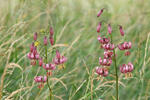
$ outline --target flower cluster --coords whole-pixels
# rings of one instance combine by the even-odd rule
[[[110,66],[112,63],[112,59],[111,58],[107,58],[101,59],[103,58],[99,57],[99,64],[103,66]]]
[[[97,38],[98,40],[101,44],[106,44],[110,42],[110,39],[109,38],[101,37],[99,34]]]
[[[116,45],[109,43],[105,44],[101,45],[103,46],[100,46],[106,50],[112,50],[116,47],[114,46]]]
[[[37,47],[38,49],[38,45],[35,45],[38,43],[37,39],[38,35],[37,31],[35,34],[34,32],[34,36],[33,38],[34,42],[30,45],[30,51],[27,55],[27,56],[30,60],[31,61],[31,65],[35,65],[34,66],[38,64],[38,66],[42,67],[44,70],[45,68],[46,74],[47,72],[46,76],[36,76],[34,79],[35,82],[37,83],[41,83],[38,87],[42,87],[42,85],[41,84],[45,83],[47,81],[48,77],[48,76],[52,75],[52,71],[56,69],[56,66],[60,64],[64,64],[67,60],[68,59],[64,56],[61,56],[61,55],[58,49],[55,48],[54,50],[56,50],[56,55],[53,59],[52,57],[52,60],[49,64],[48,61],[48,54],[47,56],[48,52],[47,54],[48,50],[47,51],[48,47],[47,49],[48,45],[48,41],[47,36],[44,36],[43,41],[43,46],[45,47],[44,51],[45,49],[45,55],[39,53]],[[54,37],[53,39],[54,32],[52,27],[50,27],[49,41],[52,47],[54,44]],[[39,63],[36,63],[37,62]]]
[[[104,51],[104,58],[112,58],[113,54],[113,52],[111,51]]]
[[[36,65],[36,60],[40,59],[39,58],[39,53],[37,51],[37,47],[33,45],[35,44],[33,42],[30,46],[30,51],[27,56],[28,56],[28,57],[31,61],[31,65]]]
[[[67,59],[65,56],[61,56],[58,50],[56,50],[56,56],[53,60],[53,62],[57,65],[59,65],[64,63],[68,60]]]
[[[106,77],[108,74],[108,69],[106,68],[96,67],[96,73],[99,75]]]
[[[120,66],[120,72],[123,73],[127,73],[132,72],[134,68],[132,63],[130,61],[128,64],[124,64]]]
[[[132,43],[130,42],[125,42],[118,45],[118,47],[119,49],[123,51],[124,50],[128,50],[125,52],[125,56],[129,56],[130,54],[129,48],[130,50],[132,46]]]
[[[131,53],[127,50],[131,49],[132,45],[131,42],[126,42],[119,44],[115,46],[115,44],[113,44],[112,39],[112,29],[111,24],[108,24],[107,28],[107,32],[108,32],[107,36],[101,36],[101,34],[98,34],[98,37],[97,38],[100,44],[102,49],[104,49],[104,57],[99,57],[99,64],[104,67],[96,67],[96,73],[99,75],[106,77],[108,75],[109,71],[107,67],[107,66],[111,66],[113,59],[114,58],[116,59],[115,49],[118,47],[118,49],[122,51],[126,51],[125,54],[125,56],[129,56],[130,54]],[[133,64],[131,63],[127,63],[129,64],[122,64],[124,65],[120,66],[120,69],[121,73],[125,73],[132,72],[133,70]],[[124,36],[125,33],[122,26],[120,25],[119,24],[119,29],[121,36]],[[101,27],[102,27],[102,23],[100,22],[99,21],[97,28],[97,32],[100,33]],[[100,17],[103,12],[104,8],[100,10],[97,16],[98,17]]]
[[[45,70],[55,70],[56,68],[55,64],[51,63],[49,64],[45,64],[44,62],[43,67]]]
[[[104,66],[103,68],[99,67],[96,68],[96,72],[98,75],[105,76],[105,78],[108,74],[108,70],[109,69],[105,68],[105,66],[109,66],[112,64],[112,60],[113,52],[112,51],[115,47],[115,45],[111,43],[110,38],[109,38],[102,36],[98,35],[97,40],[98,38],[99,43],[101,44],[101,48],[105,49],[104,50],[104,57],[102,58],[103,57],[99,57],[99,64],[103,66]],[[97,32],[100,33],[100,30],[102,26],[102,24],[100,21],[97,27]],[[110,24],[108,24],[108,33],[111,34],[112,33],[112,29]],[[101,15],[104,9],[101,9],[99,13],[98,14],[99,16],[98,17]]]
[[[132,45],[131,42],[126,42],[119,44],[118,47],[120,50],[126,50],[130,49]]]
[[[37,76],[34,78],[35,82],[39,83],[40,82],[41,82],[45,83],[47,80],[47,76]]]

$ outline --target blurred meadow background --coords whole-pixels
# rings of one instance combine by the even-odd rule
[[[130,78],[127,78],[119,72],[119,100],[150,100],[150,27],[150,0],[81,0],[0,0],[0,80],[0,92],[2,100],[48,100],[49,92],[46,84],[42,90],[37,88],[37,84],[33,80],[36,75],[40,75],[42,73],[39,67],[37,66],[32,67],[26,55],[30,51],[29,47],[33,39],[33,32],[40,32],[52,26],[54,27],[54,33],[57,37],[56,44],[65,44],[66,46],[60,48],[60,51],[64,53],[68,60],[65,65],[65,69],[59,69],[54,72],[51,86],[53,90],[54,100],[92,100],[91,95],[94,100],[115,100],[115,86],[114,67],[114,63],[110,68],[109,76],[98,81],[93,79],[98,76],[92,72],[94,68],[99,65],[98,59],[103,53],[98,42],[96,28],[99,21],[103,21],[101,34],[107,34],[107,23],[111,23],[113,30],[113,36],[115,43],[119,43],[123,41],[131,41],[133,45],[131,51],[131,55],[128,57],[124,57],[124,55],[121,51],[117,50],[117,64],[118,66],[124,63],[133,62],[135,68],[132,74],[134,75]],[[121,37],[118,28],[118,24],[123,26],[125,33],[125,37]],[[100,18],[97,18],[97,13],[102,8],[106,8],[106,9]]]

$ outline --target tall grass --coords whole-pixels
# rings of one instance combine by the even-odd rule
[[[0,3],[0,68],[0,75],[1,79],[0,84],[0,92],[2,96],[2,100],[11,100],[9,99],[18,100],[41,100],[39,99],[46,100],[48,96],[48,88],[45,87],[41,90],[39,90],[33,80],[34,76],[40,73],[40,70],[37,66],[33,68],[30,64],[26,56],[29,51],[29,46],[32,40],[33,33],[36,31],[38,32],[49,27],[51,24],[54,28],[55,34],[57,34],[57,44],[61,43],[69,45],[60,50],[65,53],[68,58],[68,61],[65,66],[65,69],[61,69],[53,74],[56,76],[52,79],[53,83],[53,93],[55,97],[55,100],[90,100],[92,94],[94,100],[102,99],[105,100],[115,100],[115,86],[114,73],[110,73],[110,77],[105,78],[98,81],[95,80],[96,76],[94,73],[93,68],[98,65],[98,58],[102,52],[96,39],[97,35],[96,30],[97,22],[101,20],[96,18],[96,14],[101,8],[105,7],[107,10],[102,17],[103,21],[116,24],[111,26],[114,28],[118,26],[115,25],[120,24],[124,26],[126,37],[122,38],[121,37],[118,30],[114,30],[112,34],[115,36],[114,41],[119,42],[125,40],[129,40],[133,43],[133,47],[131,51],[131,56],[126,59],[121,56],[121,51],[117,51],[117,55],[121,58],[117,61],[119,65],[120,63],[132,61],[135,67],[132,78],[125,79],[124,76],[119,73],[119,96],[120,100],[150,100],[150,81],[149,77],[150,73],[149,67],[150,61],[150,22],[150,0],[115,0],[117,1],[109,0],[1,0]],[[106,25],[103,25],[101,34],[106,34]],[[114,69],[112,65],[112,70]]]

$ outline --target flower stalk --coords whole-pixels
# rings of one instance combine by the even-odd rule
[[[49,89],[50,99],[51,100],[52,100],[52,90],[49,84],[48,75],[47,76],[47,85]],[[47,45],[45,45],[45,63],[48,63],[47,58]],[[46,69],[46,74],[48,72]]]
[[[30,51],[27,55],[27,56],[30,61],[32,66],[36,66],[38,64],[39,67],[45,69],[46,75],[42,76],[40,75],[39,77],[39,75],[34,77],[34,81],[38,84],[38,88],[40,89],[44,87],[44,83],[46,83],[48,87],[49,91],[49,98],[50,96],[49,100],[53,100],[52,88],[51,88],[49,79],[52,75],[52,71],[57,69],[56,66],[61,64],[62,65],[67,61],[67,57],[61,55],[58,49],[56,51],[56,55],[53,59],[53,54],[55,50],[52,50],[52,54],[51,58],[52,58],[51,60],[53,61],[49,62],[48,59],[48,44],[49,44],[48,42],[47,35],[44,36],[43,41],[43,45],[39,45],[39,41],[37,39],[38,34],[39,33],[35,32],[33,40],[34,40],[30,46]],[[50,28],[49,41],[52,47],[54,45],[54,41],[53,36],[54,32],[51,26]],[[44,52],[44,55],[41,55],[37,48],[40,46],[41,46],[45,47],[43,48]],[[58,56],[59,54],[59,58]],[[45,31],[44,32],[45,34]]]
[[[115,49],[113,49],[114,59],[115,67],[115,71],[116,83],[116,100],[119,100],[118,93],[119,90],[118,85],[118,70],[117,66],[116,53]],[[111,43],[113,43],[113,41],[112,34],[110,34]]]

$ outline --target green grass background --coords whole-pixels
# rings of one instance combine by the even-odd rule
[[[55,34],[57,34],[57,44],[68,44],[69,46],[60,48],[61,52],[64,52],[68,59],[65,69],[55,71],[53,77],[57,78],[57,80],[52,81],[53,93],[55,96],[55,100],[91,100],[91,94],[95,100],[101,99],[104,100],[115,100],[114,63],[110,68],[110,72],[109,76],[103,79],[103,81],[93,81],[93,92],[91,92],[92,71],[95,67],[99,65],[98,60],[99,56],[102,56],[103,52],[100,48],[97,40],[97,36],[96,27],[99,21],[103,21],[103,24],[101,34],[105,35],[107,32],[107,23],[111,23],[113,30],[113,38],[115,43],[119,43],[123,41],[131,41],[133,45],[131,51],[131,55],[125,58],[123,52],[117,50],[117,64],[118,66],[124,63],[133,62],[135,69],[133,72],[133,77],[127,79],[119,72],[119,79],[122,84],[119,85],[119,96],[120,100],[150,100],[150,65],[150,32],[150,0],[0,0],[0,78],[3,73],[5,68],[12,63],[17,64],[7,69],[5,79],[0,79],[4,81],[3,90],[3,95],[2,100],[8,100],[9,95],[10,96],[9,100],[48,100],[49,92],[46,84],[43,90],[39,93],[40,90],[37,88],[37,84],[33,80],[34,76],[43,74],[43,70],[41,70],[38,66],[34,67],[31,66],[29,61],[26,56],[29,51],[29,46],[32,41],[34,32],[40,32],[41,29],[47,29],[50,25],[54,27]],[[123,26],[125,30],[125,37],[120,36],[118,28],[118,24]],[[97,18],[97,12],[102,8],[106,8],[103,14],[100,18]],[[97,90],[94,90],[99,86],[101,87]],[[92,77],[97,77],[97,74]],[[49,54],[49,60],[51,57]],[[15,67],[20,66],[21,68]],[[61,80],[63,84],[59,81]],[[63,87],[66,86],[67,88]]]

